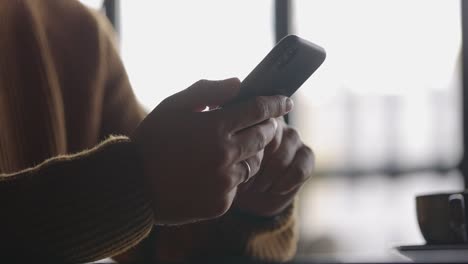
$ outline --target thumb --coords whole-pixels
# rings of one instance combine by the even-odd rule
[[[231,79],[213,81],[207,80],[199,80],[188,88],[174,95],[173,98],[174,106],[180,109],[195,110],[201,111],[207,106],[213,107],[214,106],[219,106],[233,99],[238,95],[240,87],[240,80],[237,78],[229,78]]]

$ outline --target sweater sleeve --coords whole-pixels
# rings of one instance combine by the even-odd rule
[[[118,254],[137,244],[150,232],[153,224],[153,213],[143,191],[139,160],[132,144],[128,138],[120,136],[110,138],[92,149],[71,155],[66,155],[52,158],[35,167],[11,174],[0,174],[0,197],[2,212],[0,219],[0,244],[2,259],[27,260],[45,260],[65,262],[83,262],[96,260]]]
[[[266,261],[286,261],[292,259],[295,255],[298,236],[297,229],[295,204],[290,206],[281,214],[272,219],[264,220],[260,220],[240,214],[231,209],[227,214],[217,219],[186,225],[165,227],[156,229],[151,236],[157,246],[153,255],[156,261],[170,262],[209,257],[244,257]]]
[[[105,16],[97,12],[93,12],[98,25],[100,35],[103,39],[101,41],[101,56],[103,84],[104,91],[102,105],[101,137],[104,138],[111,134],[117,134],[130,135],[147,114],[147,113],[139,103],[131,87],[128,76],[126,72],[118,52],[118,45],[113,28]]]

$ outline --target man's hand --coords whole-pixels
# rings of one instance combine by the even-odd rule
[[[200,112],[208,106],[220,106],[232,99],[238,94],[240,83],[239,79],[229,79],[224,81],[199,81],[187,89],[166,99],[151,112],[140,124],[132,136],[132,140],[141,154],[144,168],[144,175],[147,182],[148,195],[151,199],[157,221],[161,224],[180,224],[218,217],[223,214],[230,208],[237,191],[237,187],[251,176],[258,172],[263,156],[263,150],[275,136],[278,124],[274,118],[282,116],[292,108],[292,102],[284,96],[259,97],[234,105],[212,111]],[[247,175],[243,160],[247,160],[251,167],[251,174]]]
[[[287,207],[291,204],[296,194],[305,181],[311,176],[314,166],[314,156],[312,150],[303,144],[296,130],[286,125],[282,117],[277,119],[279,124],[275,137],[265,149],[264,158],[259,173],[248,182],[239,186],[235,204],[236,208],[251,215],[266,217],[270,217],[279,214]]]

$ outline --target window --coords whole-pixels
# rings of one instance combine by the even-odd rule
[[[132,84],[139,99],[150,110],[167,96],[186,88],[199,79],[221,79],[236,76],[242,79],[248,74],[271,48],[273,44],[272,11],[272,1],[253,1],[243,0],[226,2],[213,0],[195,1],[121,1],[122,56]]]
[[[460,55],[461,39],[460,1],[306,1],[295,1],[296,27],[299,35],[322,44],[328,51],[327,60],[311,80],[303,86],[297,99],[302,107],[296,113],[296,122],[307,139],[319,154],[318,167],[322,170],[355,170],[362,171],[380,169],[404,169],[434,167],[454,167],[461,157],[459,87],[460,83],[458,59]]]
[[[431,192],[459,190],[463,188],[463,178],[455,168],[461,158],[462,151],[460,89],[461,82],[460,56],[461,40],[460,1],[383,1],[361,0],[356,1],[296,0],[294,4],[295,33],[324,46],[328,52],[326,62],[300,90],[295,100],[297,104],[292,120],[306,142],[313,146],[317,157],[317,174],[303,189],[301,204],[301,254],[335,259],[342,257],[347,261],[380,260],[400,260],[389,249],[397,245],[424,244],[417,223],[414,198],[418,194]]]

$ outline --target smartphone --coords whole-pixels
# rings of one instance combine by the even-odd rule
[[[313,43],[294,35],[288,35],[278,42],[272,50],[267,55],[242,82],[239,95],[229,104],[257,96],[285,95],[289,97],[293,95],[299,88],[320,66],[324,61],[326,57],[326,53],[323,48]]]

